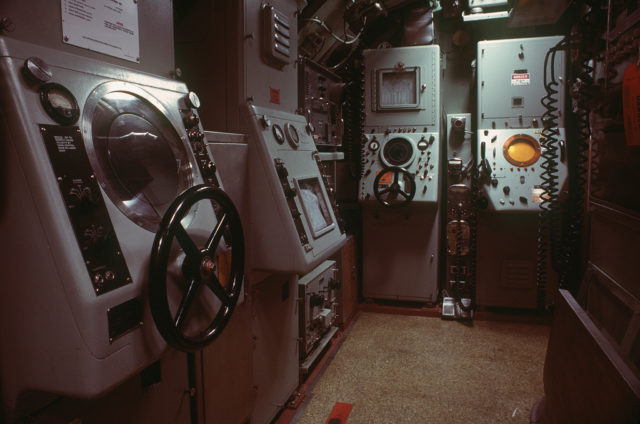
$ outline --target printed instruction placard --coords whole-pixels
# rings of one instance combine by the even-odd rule
[[[139,62],[138,0],[61,0],[63,40],[64,43],[73,45],[134,62]]]

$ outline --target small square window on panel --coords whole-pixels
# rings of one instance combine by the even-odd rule
[[[515,108],[523,108],[524,106],[524,98],[522,97],[512,97],[512,107]]]

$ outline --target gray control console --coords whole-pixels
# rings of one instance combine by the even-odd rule
[[[308,272],[340,248],[347,241],[339,219],[333,194],[328,191],[319,155],[306,120],[303,116],[266,108],[248,105],[246,117],[249,130],[249,159],[250,209],[249,252],[250,264],[253,269],[302,274]]]
[[[564,132],[564,56],[564,52],[558,50],[554,61],[545,61],[546,53],[560,41],[562,36],[484,41],[478,43],[478,141],[476,155],[480,172],[480,187],[484,192],[489,210],[512,212],[538,212],[546,194],[544,181],[550,179],[544,169],[552,164],[557,170],[554,177],[560,190],[567,180],[566,142]],[[545,152],[544,119],[547,110],[541,101],[548,94],[545,85],[545,73],[549,81],[554,76],[557,83],[553,88],[557,92],[553,96],[552,107],[557,109],[551,131],[558,135],[550,143],[556,146],[557,155]],[[556,158],[545,159],[545,153]]]

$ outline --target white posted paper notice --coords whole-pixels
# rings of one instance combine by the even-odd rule
[[[139,62],[138,0],[61,0],[63,40],[66,43],[134,62]]]

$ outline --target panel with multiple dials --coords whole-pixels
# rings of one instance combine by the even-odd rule
[[[300,59],[298,68],[299,92],[299,112],[306,116],[309,123],[313,139],[317,146],[340,146],[342,142],[342,131],[343,127],[342,114],[342,93],[345,85],[339,76],[327,69],[307,59]]]
[[[439,161],[439,144],[435,141],[438,134],[434,133],[392,132],[380,134],[367,134],[363,150],[363,167],[359,190],[359,201],[365,204],[374,205],[379,202],[377,198],[382,197],[385,202],[395,205],[403,202],[416,204],[435,204],[438,200],[439,171],[437,166]],[[411,184],[415,185],[414,192],[411,196]],[[395,168],[401,168],[396,174],[391,170]],[[395,175],[398,175],[397,182]]]

